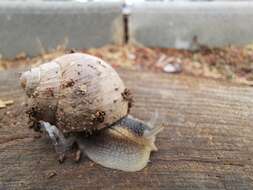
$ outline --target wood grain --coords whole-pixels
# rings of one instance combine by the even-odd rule
[[[129,88],[133,91],[135,102],[131,113],[135,116],[146,121],[150,120],[156,111],[160,114],[156,124],[165,124],[165,130],[158,136],[156,144],[159,150],[151,155],[151,161],[144,170],[134,173],[128,173],[104,168],[84,158],[79,164],[69,159],[61,165],[57,162],[55,153],[48,139],[44,137],[38,139],[34,138],[35,133],[27,128],[27,121],[24,111],[24,96],[17,82],[17,71],[0,72],[0,98],[5,100],[10,98],[16,100],[14,105],[0,111],[0,190],[11,189],[64,189],[68,190],[85,189],[160,189],[183,190],[187,189],[212,190],[249,190],[253,188],[253,88],[219,81],[183,76],[171,76],[163,74],[119,70],[120,74]]]

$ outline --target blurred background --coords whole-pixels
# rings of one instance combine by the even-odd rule
[[[149,70],[161,72],[202,76],[227,80],[251,85],[253,78],[252,73],[253,65],[253,2],[249,1],[225,0],[150,0],[113,0],[109,1],[95,0],[11,0],[0,2],[0,70],[39,64],[62,54],[72,49],[89,53],[104,59],[113,65],[132,69]]]

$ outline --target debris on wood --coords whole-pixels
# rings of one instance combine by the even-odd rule
[[[74,161],[77,162],[79,162],[81,158],[82,153],[81,150],[78,149],[76,152]]]
[[[14,102],[15,101],[11,100],[4,101],[0,99],[0,109],[3,108],[5,108],[10,105],[14,104]]]
[[[48,179],[52,178],[58,174],[54,171],[51,171],[47,173],[47,177]]]

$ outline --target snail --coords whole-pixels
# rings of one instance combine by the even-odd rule
[[[64,55],[49,62],[41,65],[23,73],[20,78],[20,82],[28,97],[28,108],[27,112],[33,127],[36,130],[45,131],[51,139],[58,155],[62,156],[76,143],[81,151],[89,158],[95,162],[105,167],[126,171],[138,171],[145,167],[148,163],[151,151],[157,150],[155,143],[156,135],[164,128],[161,126],[154,126],[154,124],[149,124],[135,118],[129,114],[132,103],[132,96],[115,70],[108,64],[99,58],[89,55],[81,53],[74,53]]]

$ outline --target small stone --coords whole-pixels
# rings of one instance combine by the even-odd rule
[[[82,152],[79,150],[76,151],[75,160],[74,158],[75,162],[79,162],[80,161]]]
[[[47,175],[47,177],[48,179],[53,177],[57,175],[58,174],[54,171],[50,171]]]
[[[15,102],[12,100],[10,100],[4,101],[0,99],[0,109],[3,108],[4,108],[9,105],[11,105]]]
[[[163,72],[170,73],[178,73],[182,71],[181,65],[176,63],[174,64],[169,64],[165,65],[163,69],[165,71]]]

